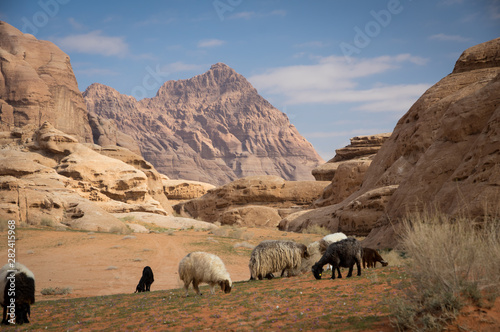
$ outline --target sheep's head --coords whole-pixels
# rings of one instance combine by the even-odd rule
[[[314,276],[317,280],[320,280],[322,276],[323,270],[324,269],[317,264],[314,264],[312,267],[312,272]]]
[[[221,288],[221,290],[225,293],[230,293],[231,291],[231,282],[230,284],[229,280],[222,280],[224,281],[220,281],[219,284]]]
[[[310,255],[308,251],[307,246],[306,246],[303,244],[299,244],[300,250],[301,250],[301,254],[302,258],[308,258]]]
[[[389,263],[383,260],[381,262],[382,266],[384,266],[384,267],[388,265]]]

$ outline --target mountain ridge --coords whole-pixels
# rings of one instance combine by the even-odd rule
[[[165,82],[158,90],[155,96],[137,101],[133,97],[121,94],[113,88],[98,84],[90,85],[83,94],[89,113],[105,119],[112,119],[119,130],[135,139],[140,147],[141,154],[159,170],[170,177],[209,182],[220,185],[248,175],[276,175],[288,180],[313,180],[311,170],[323,161],[310,143],[305,140],[290,122],[287,116],[265,100],[245,78],[230,67],[222,63],[216,63],[206,72],[188,79]]]

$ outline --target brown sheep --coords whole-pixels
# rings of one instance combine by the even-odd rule
[[[369,248],[363,248],[362,263],[363,261],[363,268],[375,268],[377,262],[381,262],[382,266],[387,266],[388,264],[381,256],[378,252],[377,250]]]

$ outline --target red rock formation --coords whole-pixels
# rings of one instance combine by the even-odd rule
[[[223,186],[211,190],[204,196],[177,204],[173,208],[179,214],[194,218],[200,218],[205,221],[231,225],[235,224],[243,226],[276,227],[281,218],[292,210],[296,211],[308,206],[320,195],[327,183],[320,181],[286,181],[279,177],[273,176],[253,176],[239,179]]]
[[[285,115],[260,96],[247,80],[225,64],[219,63],[214,65],[205,73],[186,80],[168,81],[158,91],[155,97],[138,101],[131,97],[120,94],[112,88],[99,84],[93,84],[83,93],[89,112],[94,113],[103,118],[112,119],[121,131],[132,137],[138,142],[142,155],[161,172],[174,179],[179,178],[207,182],[218,185],[226,183],[241,177],[255,175],[276,175],[289,180],[312,180],[311,170],[322,162],[312,145],[301,136]],[[120,140],[114,139],[121,146]]]
[[[390,137],[390,133],[381,134],[364,136],[358,136],[351,139],[351,144],[341,149],[337,149],[335,157],[330,160],[326,163],[316,168],[312,172],[313,176],[319,181],[327,181],[331,180],[332,183],[326,188],[321,198],[314,203],[315,208],[335,204],[340,202],[359,189],[363,181],[365,174],[377,152],[385,141]]]
[[[0,131],[9,131],[15,127],[29,126],[34,130],[44,122],[49,121],[58,129],[77,138],[81,142],[92,142],[92,134],[88,121],[86,108],[71,67],[69,57],[51,42],[38,40],[32,35],[24,34],[7,23],[0,21]]]
[[[498,217],[500,210],[500,105],[500,38],[467,49],[457,61],[454,71],[425,92],[399,121],[390,137],[384,144],[371,163],[360,189],[340,203],[288,218],[279,224],[282,229],[299,230],[312,223],[327,226],[330,230],[368,236],[364,241],[364,245],[370,247],[392,247],[398,242],[393,225],[410,211],[436,210],[452,216],[463,215],[473,218]]]

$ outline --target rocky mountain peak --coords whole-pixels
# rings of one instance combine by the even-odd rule
[[[276,175],[288,180],[312,180],[311,170],[322,162],[312,145],[304,139],[290,123],[287,116],[275,108],[259,94],[255,88],[244,77],[228,66],[222,63],[216,63],[206,72],[189,79],[165,82],[158,91],[155,97],[137,101],[131,97],[115,93],[115,90],[104,88],[99,85],[92,85],[83,93],[89,112],[101,117],[114,120],[119,130],[134,138],[138,142],[142,155],[163,173],[172,178],[181,178],[191,180],[209,182],[216,185],[220,185],[244,176],[257,175]]]

